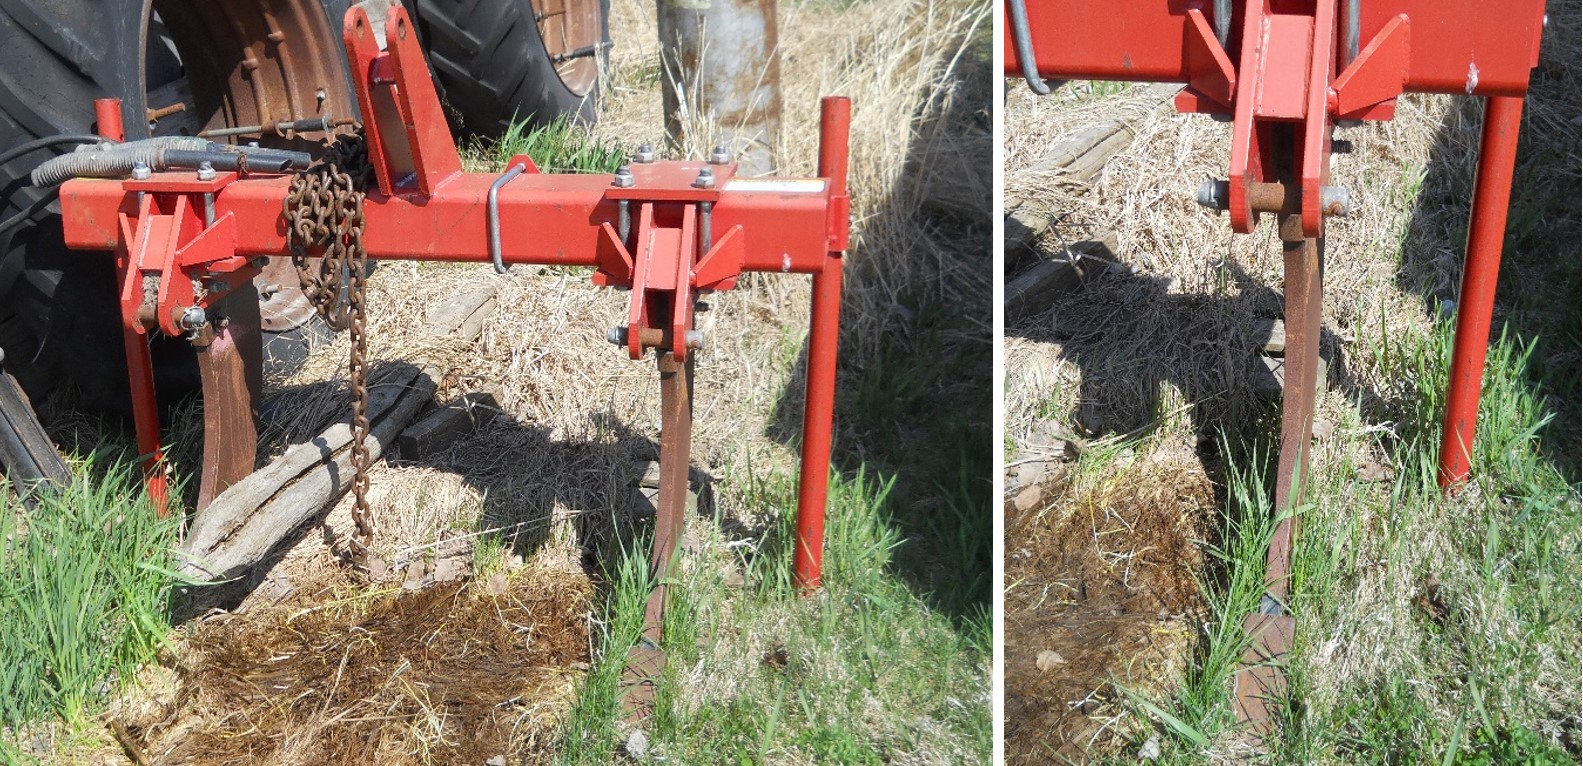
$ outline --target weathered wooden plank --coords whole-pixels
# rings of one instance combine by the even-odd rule
[[[1086,186],[1100,173],[1110,158],[1130,145],[1140,126],[1157,115],[1168,111],[1181,85],[1158,83],[1147,87],[1143,101],[1145,108],[1128,117],[1108,121],[1085,128],[1056,144],[1042,157],[1027,167],[1015,169],[1018,174],[1041,175],[1059,175],[1064,182]],[[1005,199],[1006,222],[1003,240],[1007,253],[1030,246],[1052,226],[1050,213],[1027,200],[1012,197]]]
[[[183,549],[183,572],[199,579],[216,580],[238,576],[263,561],[273,548],[308,520],[320,514],[350,489],[353,472],[351,464],[351,430],[348,423],[336,423],[307,443],[291,446],[282,457],[227,489],[195,517]],[[418,360],[417,364],[403,365],[369,384],[370,433],[367,444],[371,458],[377,460],[391,447],[414,417],[431,402],[444,369],[430,360]],[[428,332],[475,341],[495,304],[493,289],[463,293],[436,311],[427,324]]]
[[[1045,309],[1057,295],[1077,289],[1083,282],[1115,263],[1118,244],[1114,233],[1108,233],[1098,240],[1090,240],[1074,243],[1055,258],[1041,261],[1006,284],[1004,301],[1006,322],[1014,322]]]

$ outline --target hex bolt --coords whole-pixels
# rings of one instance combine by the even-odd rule
[[[635,179],[629,166],[623,164],[616,172],[612,181],[612,185],[617,188],[632,188],[635,184]]]
[[[645,143],[640,145],[637,152],[634,157],[634,162],[642,164],[654,163],[656,158],[652,145]]]
[[[146,180],[150,178],[152,172],[150,167],[144,162],[139,161],[135,163],[132,169],[132,178],[135,180]]]
[[[713,188],[715,184],[714,174],[710,168],[706,167],[700,170],[698,175],[692,185],[696,188],[705,189]]]
[[[215,179],[217,174],[210,161],[203,161],[199,163],[197,170],[197,178],[201,181],[211,181]]]
[[[207,316],[205,310],[200,306],[191,306],[184,310],[181,319],[181,323],[184,328],[190,330],[195,330],[204,325],[207,321]]]
[[[1220,181],[1213,180],[1203,182],[1200,186],[1197,193],[1197,201],[1201,206],[1218,210],[1226,210],[1229,206],[1229,181]]]
[[[1328,215],[1345,217],[1350,214],[1350,191],[1341,187],[1323,186],[1321,190],[1321,207],[1324,214]]]
[[[710,159],[710,164],[721,165],[729,163],[731,156],[724,145],[716,145],[713,149]]]

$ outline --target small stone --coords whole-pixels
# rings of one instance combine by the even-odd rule
[[[623,746],[628,756],[636,760],[642,760],[647,753],[649,748],[649,741],[647,736],[642,730],[634,729],[628,735]]]
[[[1058,653],[1052,650],[1045,650],[1040,652],[1036,659],[1036,667],[1042,672],[1046,672],[1058,665],[1065,664],[1067,660]]]
[[[1160,736],[1156,733],[1151,736],[1143,745],[1139,751],[1139,758],[1145,760],[1154,760],[1160,758],[1162,753],[1161,748]]]
[[[1013,467],[1010,478],[1009,486],[1020,488],[1042,484],[1051,474],[1055,465],[1053,461],[1036,460],[1021,463]]]
[[[1328,440],[1333,434],[1336,427],[1328,421],[1322,420],[1314,420],[1312,430],[1312,435],[1315,440],[1321,441]]]
[[[433,580],[440,583],[457,581],[465,578],[468,573],[468,567],[460,559],[449,557],[437,560],[433,573]]]
[[[410,591],[414,591],[422,588],[424,584],[427,572],[427,568],[425,564],[422,560],[416,560],[408,567],[405,579],[403,583],[403,589]]]
[[[745,587],[746,583],[745,577],[739,569],[733,564],[728,563],[722,566],[722,580],[727,587],[736,588],[740,588]]]
[[[1360,481],[1367,483],[1374,483],[1388,481],[1394,477],[1394,472],[1388,465],[1370,458],[1357,469],[1357,476]]]
[[[1017,511],[1021,512],[1025,512],[1031,509],[1041,501],[1042,497],[1042,489],[1037,485],[1030,485],[1019,492],[1014,496],[1012,502]]]
[[[490,578],[486,584],[486,592],[491,596],[497,597],[502,595],[507,592],[508,588],[506,578],[503,574],[497,573]]]
[[[498,754],[488,759],[485,763],[488,766],[506,766],[507,762],[506,756],[503,754]]]
[[[513,554],[509,559],[509,568],[514,570],[521,568],[524,564],[524,558],[519,554]]]

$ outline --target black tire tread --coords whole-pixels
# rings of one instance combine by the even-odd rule
[[[409,0],[429,53],[430,64],[445,102],[459,115],[463,132],[496,137],[505,131],[514,119],[530,119],[535,124],[544,125],[564,113],[591,124],[597,116],[597,85],[587,98],[576,96],[560,80],[542,42],[529,0],[471,0],[465,3],[443,0]],[[590,0],[601,2],[602,10],[609,10],[606,0]],[[601,37],[608,42],[607,24]]]

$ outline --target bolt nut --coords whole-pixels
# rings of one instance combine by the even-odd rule
[[[184,310],[181,319],[181,324],[185,329],[194,330],[204,325],[207,321],[207,316],[205,310],[200,306],[192,306]]]
[[[716,145],[713,149],[710,158],[710,164],[721,165],[727,164],[730,160],[731,156],[724,145]]]
[[[1206,181],[1201,184],[1197,193],[1197,203],[1210,209],[1222,210],[1229,209],[1229,181]]]
[[[715,187],[715,180],[713,172],[710,168],[706,167],[699,171],[699,173],[692,185],[697,188],[704,189],[709,189]]]
[[[1324,186],[1321,190],[1321,207],[1324,215],[1345,217],[1350,214],[1350,193],[1348,189],[1340,187]]]
[[[152,173],[151,168],[145,163],[140,161],[135,163],[132,169],[132,178],[135,180],[146,180],[150,178]]]
[[[610,328],[607,332],[606,340],[612,344],[619,346],[626,345],[628,332],[628,328],[620,326],[616,326]]]
[[[653,163],[656,158],[653,148],[650,144],[645,143],[640,145],[637,152],[634,157],[634,161],[641,164]]]
[[[197,178],[201,181],[210,181],[215,179],[217,174],[210,161],[203,161],[199,163],[197,170]]]
[[[690,330],[685,333],[684,339],[686,347],[692,349],[700,349],[703,347],[705,338],[704,332],[700,330]]]
[[[623,164],[616,172],[612,181],[612,185],[617,188],[632,188],[635,184],[635,179],[629,166]]]

